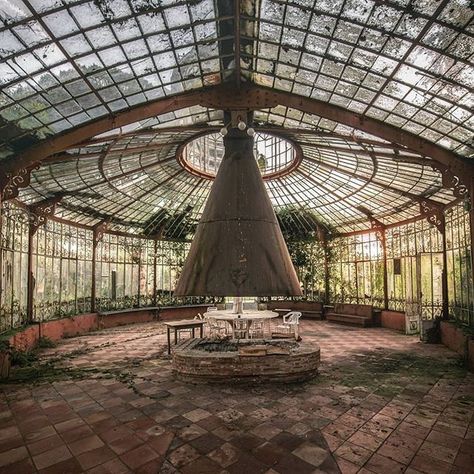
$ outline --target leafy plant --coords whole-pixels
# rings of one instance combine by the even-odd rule
[[[144,234],[149,237],[154,237],[162,239],[186,240],[192,236],[196,230],[197,224],[196,220],[192,216],[193,206],[188,206],[180,211],[170,212],[169,210],[162,208],[157,212],[143,224],[144,230]]]
[[[37,345],[38,348],[53,348],[57,346],[57,344],[49,338],[45,336],[43,336],[39,338]]]
[[[33,351],[21,351],[15,348],[12,348],[11,353],[11,365],[16,366],[25,367],[30,365],[38,359],[37,354]]]
[[[289,206],[281,208],[276,211],[276,215],[291,258],[297,272],[299,278],[303,285],[306,298],[313,297],[320,298],[318,293],[324,293],[325,283],[325,259],[330,259],[329,250],[325,244],[326,239],[331,230],[319,220],[312,210],[306,208]]]

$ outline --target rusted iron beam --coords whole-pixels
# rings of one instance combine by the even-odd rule
[[[251,84],[242,84],[240,90],[226,86],[215,86],[160,99],[128,109],[113,116],[109,116],[75,128],[60,135],[43,141],[6,163],[5,167],[20,169],[33,163],[38,162],[51,155],[94,136],[143,119],[199,104],[208,108],[228,110],[234,109],[251,110],[272,108],[281,105],[299,110],[303,112],[320,116],[379,137],[383,139],[403,146],[412,151],[432,158],[447,166],[454,176],[469,182],[474,173],[474,165],[462,157],[436,144],[402,129],[329,103],[289,93]]]
[[[241,4],[240,0],[234,0],[234,51],[235,73],[235,80],[236,88],[240,90],[241,82],[241,63],[240,65],[241,57],[241,51],[240,53],[241,45],[241,35],[240,14]]]

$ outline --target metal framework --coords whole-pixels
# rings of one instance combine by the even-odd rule
[[[454,0],[436,2],[335,0],[331,1],[276,0],[173,2],[121,0],[86,0],[47,2],[16,0],[0,8],[0,203],[16,200],[33,210],[54,202],[55,222],[70,223],[93,232],[95,253],[100,245],[100,228],[126,239],[135,234],[152,238],[184,241],[191,238],[209,192],[211,182],[184,169],[177,158],[180,149],[198,134],[218,131],[232,114],[246,114],[255,130],[280,136],[297,144],[302,154],[289,173],[274,175],[264,181],[275,210],[308,209],[328,232],[328,236],[343,235],[351,238],[376,228],[385,232],[425,218],[446,237],[446,215],[459,205],[469,206],[470,247],[474,241],[474,122],[473,11],[467,3]],[[445,237],[444,258],[455,251]],[[307,223],[299,216],[293,224],[304,229]],[[466,225],[465,216],[456,220]],[[474,261],[471,251],[471,274]]]

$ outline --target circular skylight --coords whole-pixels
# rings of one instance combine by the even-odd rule
[[[297,167],[301,159],[301,154],[292,142],[279,136],[257,132],[254,136],[254,155],[263,178],[268,180],[286,175]],[[191,173],[212,180],[216,175],[224,155],[224,148],[223,137],[218,133],[211,133],[196,137],[186,143],[178,152],[178,160],[183,167]]]

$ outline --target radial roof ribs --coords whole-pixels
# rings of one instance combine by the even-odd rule
[[[63,196],[56,213],[65,219],[92,226],[109,215],[114,230],[191,237],[190,231],[200,218],[211,184],[181,170],[175,156],[178,146],[204,126],[218,131],[225,122],[222,110],[241,108],[254,110],[256,131],[273,130],[300,143],[304,155],[300,165],[283,178],[268,180],[265,185],[275,209],[302,205],[328,226],[345,233],[369,228],[369,221],[357,208],[368,201],[375,217],[387,225],[420,216],[416,195],[447,205],[465,197],[466,187],[471,187],[474,126],[473,10],[466,2],[443,0],[436,2],[365,1],[203,0],[196,2],[101,1],[49,2],[17,0],[5,3],[0,12],[0,184],[24,183],[12,193],[29,205],[55,195]]]
[[[253,138],[233,127],[224,138],[225,154],[213,184],[182,272],[174,293],[177,296],[286,296],[301,295],[301,289],[276,217],[262,178],[253,154]]]

